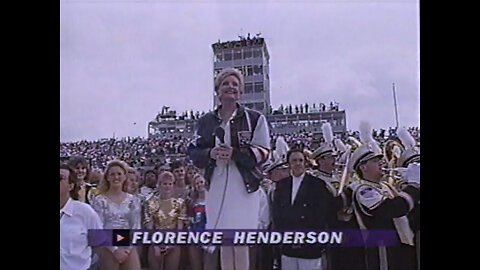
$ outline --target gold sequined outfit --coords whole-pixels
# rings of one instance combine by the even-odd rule
[[[188,218],[186,212],[186,207],[184,199],[178,198],[162,199],[158,197],[155,197],[147,201],[145,208],[145,214],[144,225],[147,229],[149,224],[153,225],[152,228],[156,230],[163,229],[177,229],[178,221],[186,222]]]

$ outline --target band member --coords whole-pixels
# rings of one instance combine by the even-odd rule
[[[315,176],[320,179],[324,181],[327,187],[334,196],[337,196],[337,192],[339,187],[339,179],[333,176],[334,171],[336,163],[336,155],[333,142],[333,135],[330,123],[326,122],[328,123],[323,123],[322,128],[323,133],[322,134],[325,142],[318,148],[314,151],[312,157],[317,165],[315,172]]]
[[[275,230],[320,230],[328,228],[328,221],[332,219],[331,216],[342,207],[342,201],[337,197],[333,197],[324,182],[306,173],[305,164],[305,157],[303,151],[299,149],[292,149],[287,153],[287,158],[292,175],[278,182],[275,190],[272,210],[273,212],[273,224]],[[282,269],[326,269],[325,255],[326,249],[322,247],[281,246],[281,261]]]
[[[315,176],[324,181],[332,196],[339,196],[342,200],[343,204],[341,209],[334,215],[329,223],[329,229],[334,230],[344,230],[359,229],[355,219],[352,214],[351,198],[352,190],[345,186],[340,190],[340,181],[343,175],[343,170],[346,169],[346,155],[350,155],[350,148],[345,146],[339,139],[333,139],[333,133],[329,122],[322,125],[323,136],[325,142],[313,152],[313,157],[317,164],[317,168]],[[355,269],[365,269],[364,250],[360,247],[329,247],[327,250],[328,269],[332,270]],[[344,179],[343,185],[346,185],[347,179]]]
[[[380,148],[371,135],[372,130],[367,122],[361,122],[360,127],[360,138],[363,144],[353,152],[348,166],[350,170],[358,175],[359,180],[350,185],[353,191],[353,203],[356,219],[361,229],[368,230],[395,230],[399,244],[395,246],[387,246],[369,247],[365,248],[366,256],[366,266],[368,270],[415,269],[415,252],[413,246],[413,234],[408,224],[406,216],[420,199],[420,193],[416,184],[409,182],[404,185],[403,190],[391,185],[384,176],[383,171],[385,164],[384,156]]]
[[[402,128],[398,131],[398,135],[402,143],[405,147],[405,149],[401,154],[397,162],[398,168],[404,168],[403,179],[408,181],[420,183],[420,149],[417,145],[415,140],[411,134],[404,128]],[[420,269],[420,202],[415,204],[413,209],[408,216],[410,226],[414,233],[414,239],[416,251],[417,260],[417,269]]]

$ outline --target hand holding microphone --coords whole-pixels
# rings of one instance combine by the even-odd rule
[[[210,157],[213,159],[218,160],[230,160],[232,155],[233,149],[232,147],[225,144],[224,139],[225,132],[223,128],[219,127],[215,130],[215,137],[219,139],[221,143],[213,148],[212,149],[210,153]]]

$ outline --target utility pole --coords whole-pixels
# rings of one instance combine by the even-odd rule
[[[398,114],[397,107],[396,98],[395,85],[393,82],[393,90],[394,106],[395,111],[396,125],[397,130],[399,125],[398,122]]]

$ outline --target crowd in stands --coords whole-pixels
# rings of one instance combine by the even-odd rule
[[[60,157],[79,156],[85,157],[89,162],[89,166],[93,169],[104,169],[108,161],[116,159],[122,160],[131,166],[136,168],[141,167],[155,166],[159,164],[165,164],[169,158],[182,157],[186,157],[189,139],[181,136],[173,136],[169,138],[146,138],[138,137],[116,138],[104,139],[92,141],[60,142]],[[322,140],[321,135],[319,139],[315,134],[307,132],[302,133],[284,134],[272,134],[272,148],[278,136],[283,136],[290,147],[297,147],[306,148],[312,151]],[[396,128],[391,127],[386,129],[373,130],[372,136],[379,142],[381,147],[389,139],[397,137]],[[420,142],[420,129],[417,127],[411,127],[407,129],[417,141]],[[344,140],[350,136],[359,139],[359,132],[350,130],[340,138]]]
[[[282,103],[279,108],[275,110],[272,110],[271,113],[276,114],[297,114],[317,112],[334,111],[338,111],[339,109],[339,103],[334,101],[331,101],[328,107],[323,103],[321,103],[315,104],[317,103],[309,104],[308,103],[292,106],[290,103],[288,106],[284,106]]]
[[[91,169],[104,169],[107,162],[111,160],[118,159],[122,160],[133,167],[151,166],[151,165],[165,162],[165,157],[186,154],[186,150],[188,139],[179,136],[168,138],[146,138],[138,137],[116,138],[104,139],[92,141],[62,142],[60,144],[60,157],[79,156],[85,157],[89,161]]]

